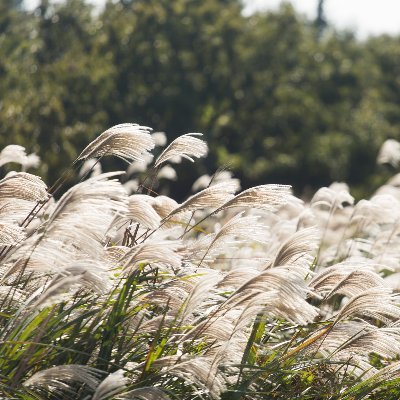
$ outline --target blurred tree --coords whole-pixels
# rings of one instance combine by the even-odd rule
[[[83,0],[69,0],[59,5],[43,0],[37,10],[30,13],[22,9],[20,0],[5,0],[0,6],[0,147],[15,142],[39,152],[44,161],[41,173],[53,182],[86,144],[107,127],[122,122],[136,122],[166,131],[170,139],[187,132],[203,131],[210,145],[211,154],[205,165],[210,172],[223,163],[231,165],[243,180],[244,186],[267,182],[292,183],[299,193],[306,188],[329,184],[333,180],[345,180],[357,187],[360,192],[370,189],[369,182],[377,183],[380,179],[374,166],[377,149],[386,137],[399,138],[400,116],[398,110],[400,87],[399,72],[400,38],[378,37],[361,43],[349,32],[338,32],[328,27],[319,39],[317,34],[323,21],[323,1],[319,2],[319,25],[300,17],[287,3],[276,12],[260,13],[244,17],[240,0],[130,0],[108,1],[103,12],[96,12]],[[195,175],[195,169],[180,168],[187,184],[173,189],[183,195]]]
[[[47,0],[43,0],[35,13],[28,16],[25,12],[21,12],[29,21],[25,28],[20,23],[12,25],[22,30],[19,35],[13,33],[3,40],[11,46],[1,47],[7,52],[8,68],[4,85],[2,103],[0,110],[0,129],[3,145],[12,142],[22,144],[40,153],[45,162],[41,171],[51,182],[56,180],[63,168],[69,165],[81,148],[109,123],[105,111],[107,105],[102,102],[110,89],[106,82],[111,78],[107,65],[101,65],[94,41],[100,25],[92,18],[92,8],[80,0],[70,0],[60,5],[51,5]]]
[[[320,38],[323,31],[326,27],[327,23],[324,12],[324,0],[318,0],[317,11],[317,15],[315,23],[317,31],[318,37],[319,38]]]
[[[244,27],[239,1],[225,0],[205,0],[201,2],[184,0],[138,0],[129,2],[108,3],[101,18],[106,39],[102,44],[103,56],[110,55],[113,65],[117,66],[116,70],[114,91],[111,93],[110,124],[133,120],[166,131],[170,139],[187,132],[204,131],[209,139],[211,134],[210,129],[222,113],[231,109],[234,98],[234,87],[231,81],[235,79],[237,60],[236,43]],[[186,191],[195,174],[186,170],[180,170],[180,183]]]

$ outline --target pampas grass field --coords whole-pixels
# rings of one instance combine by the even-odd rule
[[[9,145],[0,154],[0,165],[12,165],[17,170],[0,177],[0,398],[32,400],[47,399],[138,399],[142,400],[191,399],[398,399],[400,395],[400,257],[400,178],[396,175],[371,198],[355,203],[345,183],[319,189],[307,204],[294,196],[289,186],[267,184],[241,191],[240,182],[224,169],[193,182],[194,194],[181,203],[158,191],[158,179],[177,179],[174,163],[186,163],[207,155],[207,145],[198,134],[185,134],[166,146],[164,135],[135,124],[121,124],[102,133],[82,151],[76,161],[50,188],[38,177],[25,171],[40,161],[20,146]],[[128,162],[128,170],[102,173],[101,161],[107,157],[118,157]],[[384,145],[378,161],[398,163],[394,144]],[[62,189],[68,176],[77,182],[68,191]]]

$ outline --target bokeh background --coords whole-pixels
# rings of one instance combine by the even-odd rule
[[[187,194],[193,181],[198,175],[226,165],[242,180],[242,187],[265,183],[288,183],[293,185],[297,194],[306,197],[317,188],[335,181],[346,181],[356,197],[369,195],[393,172],[375,164],[378,150],[386,138],[400,139],[400,38],[396,20],[381,21],[383,13],[369,11],[370,26],[345,23],[346,1],[285,2],[261,0],[244,2],[237,0],[131,0],[98,1],[70,0],[55,3],[47,0],[0,0],[0,148],[10,144],[20,144],[41,156],[42,163],[37,171],[51,184],[93,138],[112,125],[124,122],[135,122],[166,132],[169,140],[188,132],[203,132],[210,147],[210,155],[202,164],[177,166],[179,179],[171,188],[177,198]],[[353,10],[358,3],[360,17],[374,1],[351,1]],[[388,12],[394,16],[399,9],[392,8]]]

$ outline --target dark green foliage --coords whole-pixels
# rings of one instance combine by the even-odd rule
[[[384,181],[384,175],[373,167],[378,148],[387,137],[399,138],[399,65],[400,39],[386,36],[359,42],[352,34],[321,28],[297,15],[288,4],[276,12],[244,17],[240,0],[212,0],[198,1],[182,0],[110,1],[99,14],[82,0],[71,0],[57,6],[43,0],[39,8],[31,13],[24,11],[17,1],[0,2],[0,148],[11,143],[17,143],[39,153],[44,162],[40,173],[52,182],[61,174],[62,165],[68,165],[76,155],[76,151],[108,127],[121,121],[144,123],[167,132],[169,140],[185,132],[200,131],[205,133],[212,152],[206,167],[211,172],[218,165],[229,164],[241,178],[244,186],[267,182],[291,183],[299,193],[327,184],[334,180],[345,180],[356,188],[359,196],[370,191]],[[185,171],[175,192],[185,193],[194,177]]]

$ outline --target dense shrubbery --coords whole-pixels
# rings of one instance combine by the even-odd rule
[[[157,193],[161,176],[175,178],[171,163],[206,156],[208,146],[195,134],[180,136],[162,151],[158,149],[164,137],[138,125],[124,124],[110,128],[85,148],[69,170],[48,190],[41,179],[26,172],[11,172],[0,181],[0,305],[0,391],[3,397],[18,399],[266,399],[328,399],[399,398],[400,370],[400,303],[393,290],[400,290],[399,226],[400,192],[397,175],[372,198],[355,202],[343,183],[318,190],[309,204],[304,204],[283,185],[263,185],[240,191],[238,180],[223,170],[195,181],[196,193],[180,204],[168,196]],[[0,152],[0,165],[21,165],[24,171],[39,160],[17,145]],[[101,165],[111,154],[131,162],[127,172],[101,173]],[[399,162],[399,143],[388,142],[379,157],[381,162]],[[53,198],[68,176],[77,182],[57,202]],[[158,155],[151,163],[151,151]]]
[[[240,0],[204,0],[200,2],[184,0],[125,0],[109,2],[103,11],[95,14],[83,0],[69,0],[65,4],[53,6],[44,0],[34,13],[27,13],[17,7],[19,0],[2,0],[0,7],[0,148],[12,143],[21,144],[31,151],[40,151],[43,161],[39,174],[53,181],[76,156],[75,152],[107,127],[128,119],[160,129],[165,129],[170,140],[185,132],[198,130],[205,133],[212,151],[206,165],[209,173],[220,165],[229,164],[242,180],[244,187],[267,182],[292,183],[299,194],[308,186],[313,189],[343,179],[356,189],[357,196],[379,186],[385,180],[374,168],[374,159],[381,142],[390,137],[399,139],[400,123],[399,38],[385,36],[360,42],[349,33],[337,32],[328,28],[319,38],[312,22],[299,17],[289,5],[274,13],[243,16]],[[180,171],[181,182],[173,187],[174,193],[186,195],[188,186],[195,176]]]

